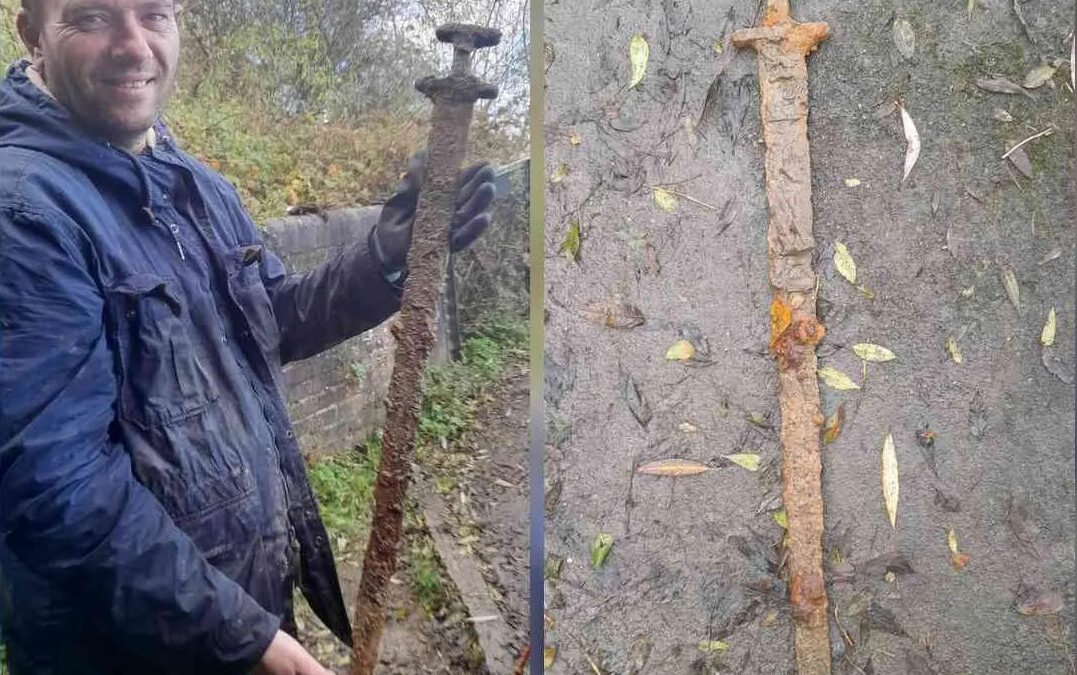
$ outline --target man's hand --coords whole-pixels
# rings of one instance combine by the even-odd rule
[[[402,271],[406,265],[406,257],[410,244],[419,191],[423,181],[426,165],[426,151],[422,150],[412,159],[407,173],[397,191],[384,205],[379,221],[371,233],[370,245],[384,272],[388,273]],[[455,252],[465,249],[479,237],[491,222],[491,207],[494,197],[494,169],[487,163],[477,163],[463,171],[459,181],[450,233],[450,249]]]
[[[285,632],[278,630],[259,663],[250,675],[334,675],[333,672],[320,665],[298,642]]]

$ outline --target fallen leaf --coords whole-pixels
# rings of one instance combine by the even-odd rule
[[[712,47],[715,54],[722,54],[724,48],[722,39],[715,39],[713,42]]]
[[[682,459],[666,459],[649,462],[639,466],[635,471],[642,474],[675,477],[697,475],[711,470],[713,468],[700,463]]]
[[[593,568],[599,568],[604,564],[611,551],[614,541],[612,535],[605,533],[598,533],[591,545],[591,560]]]
[[[653,197],[655,205],[662,210],[670,213],[675,211],[679,205],[679,201],[675,194],[661,188],[655,187],[653,190]]]
[[[962,355],[955,338],[949,337],[947,341],[946,348],[954,363],[958,364],[962,364]]]
[[[578,132],[574,132],[569,136],[569,141],[571,145],[576,146],[580,145],[583,141],[581,136]]]
[[[755,472],[759,469],[761,460],[760,455],[748,453],[737,453],[739,454],[723,455],[724,458],[749,471]]]
[[[768,430],[774,429],[769,414],[764,414],[756,412],[749,412],[745,417],[746,420],[753,425]]]
[[[1014,121],[1014,118],[1006,110],[997,107],[993,109],[992,115],[993,119],[1001,122],[1010,123]]]
[[[866,577],[876,577],[885,574],[905,575],[913,573],[914,570],[906,556],[901,551],[892,551],[878,556],[867,561],[858,568]]]
[[[582,314],[587,320],[610,328],[627,329],[636,327],[643,324],[645,320],[642,311],[633,305],[622,301],[617,297],[611,300],[593,302],[582,308]]]
[[[553,579],[555,580],[560,578],[564,563],[564,559],[554,555],[550,555],[545,565],[544,576],[547,579]]]
[[[646,428],[652,417],[652,411],[648,400],[634,378],[629,373],[622,373],[622,393],[630,412],[642,428]]]
[[[1053,345],[1054,343],[1056,332],[1056,310],[1052,307],[1049,312],[1047,320],[1041,332],[1041,344],[1048,347]]]
[[[784,299],[781,295],[775,295],[772,299],[770,308],[771,328],[771,334],[770,347],[773,352],[779,338],[792,322],[792,308]]]
[[[986,431],[987,425],[987,408],[981,392],[978,389],[974,394],[969,406],[968,422],[969,430],[972,436],[977,439],[981,439]]]
[[[695,354],[695,349],[690,341],[681,339],[670,346],[666,353],[665,358],[669,360],[687,360],[692,358]]]
[[[971,19],[974,10],[976,6],[976,0],[968,0],[967,5],[967,13],[969,18]]]
[[[861,181],[856,178],[847,178],[843,180],[847,187],[857,187],[861,185]]]
[[[1026,152],[1023,147],[1016,148],[1007,155],[1007,159],[1021,174],[1030,179],[1033,177],[1033,168],[1030,160]]]
[[[1061,248],[1055,247],[1046,254],[1044,256],[1039,262],[1038,264],[1042,265],[1052,261],[1060,257],[1062,253]]]
[[[719,640],[704,640],[699,643],[698,647],[700,651],[708,653],[714,653],[727,651],[730,647],[726,642]]]
[[[954,529],[950,528],[947,534],[947,541],[951,556],[951,564],[955,569],[960,570],[964,568],[970,560],[970,556],[959,551],[957,543],[956,533]]]
[[[830,444],[837,440],[840,434],[845,421],[845,406],[843,402],[826,420],[823,431],[823,440],[824,444]]]
[[[641,82],[644,77],[649,56],[649,47],[648,43],[642,34],[637,34],[632,37],[629,48],[631,67],[631,80],[629,86],[630,89],[634,87]]]
[[[784,529],[788,529],[789,526],[787,512],[783,509],[781,509],[772,513],[772,518],[777,525]]]
[[[960,295],[964,298],[971,298],[975,291],[975,285],[973,285],[968,287],[961,290]]]
[[[906,19],[897,19],[893,25],[893,40],[896,47],[900,54],[907,60],[911,60],[915,51],[915,34],[911,25]]]
[[[560,245],[559,252],[565,255],[571,261],[578,262],[580,258],[581,235],[579,222],[574,221],[570,225],[566,233],[564,241]]]
[[[861,387],[846,374],[831,367],[828,366],[818,369],[818,374],[825,384],[837,390],[857,390]]]
[[[883,444],[882,457],[882,486],[886,509],[892,527],[896,529],[896,520],[899,495],[899,479],[896,455],[892,434],[888,432]]]
[[[870,362],[885,362],[893,360],[896,358],[892,351],[884,347],[870,343],[861,343],[853,346],[853,351],[860,359]]]
[[[1025,89],[1035,89],[1043,85],[1053,78],[1057,69],[1049,64],[1043,64],[1032,69],[1026,76],[1022,84]]]
[[[545,646],[543,650],[543,666],[548,669],[552,667],[556,659],[557,651],[555,646],[549,645],[551,646]]]
[[[561,183],[567,175],[569,171],[567,164],[561,163],[551,174],[549,180],[550,184],[555,185]]]
[[[694,433],[698,431],[698,427],[688,422],[683,422],[678,426],[679,430],[685,433]]]
[[[834,255],[834,261],[837,271],[846,279],[851,283],[855,284],[857,274],[856,265],[846,245],[839,241],[835,241],[834,246],[835,250]]]
[[[1035,98],[1020,86],[1005,78],[980,78],[975,81],[976,86],[988,92],[1016,95],[1023,95],[1031,99],[1035,100]]]
[[[888,583],[894,583],[896,579],[896,573],[888,571],[884,576],[884,580]]]
[[[1065,384],[1073,384],[1074,380],[1074,375],[1073,368],[1068,365],[1058,354],[1056,348],[1052,347],[1042,347],[1041,354],[1041,360],[1045,368],[1053,375]]]
[[[1020,312],[1020,293],[1018,283],[1015,275],[1011,268],[1005,267],[1001,271],[1001,276],[1006,293],[1010,301],[1016,309]]]
[[[1019,592],[1014,605],[1015,611],[1024,616],[1034,616],[1058,614],[1063,609],[1064,600],[1061,594],[1056,591],[1046,591],[1033,587],[1025,587]]]
[[[904,133],[906,138],[907,144],[904,166],[903,183],[916,163],[920,153],[921,145],[920,137],[915,125],[911,117],[906,110],[904,106],[899,106],[899,110],[901,114]]]
[[[941,195],[939,191],[935,190],[932,195],[930,204],[932,215],[933,217],[937,215],[940,205]]]

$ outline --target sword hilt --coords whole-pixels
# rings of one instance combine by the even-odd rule
[[[477,49],[486,48],[499,44],[502,33],[496,29],[469,24],[451,23],[437,27],[435,34],[439,41],[452,44],[454,48],[454,59],[449,75],[442,77],[430,76],[419,79],[415,85],[418,90],[436,103],[440,100],[464,103],[472,103],[478,99],[492,99],[498,96],[498,86],[483,81],[471,72],[471,55]]]

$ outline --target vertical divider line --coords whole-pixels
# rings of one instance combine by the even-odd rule
[[[530,292],[529,305],[530,369],[529,406],[530,410],[529,487],[529,573],[530,675],[539,675],[544,672],[543,658],[544,646],[544,458],[545,436],[544,393],[544,232],[545,210],[544,194],[545,178],[544,149],[544,23],[543,0],[530,0],[529,70],[530,92],[529,101],[530,151],[529,176]]]

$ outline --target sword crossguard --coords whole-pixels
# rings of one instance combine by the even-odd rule
[[[760,42],[788,45],[788,48],[805,56],[816,50],[819,44],[829,36],[829,25],[823,22],[800,23],[791,18],[789,0],[769,0],[760,27],[737,30],[732,36],[732,43],[739,48],[749,47],[758,50]]]
[[[444,77],[430,76],[419,79],[415,84],[418,90],[433,101],[446,101],[462,103],[472,103],[478,99],[492,99],[498,96],[498,86],[482,81],[471,72],[471,55],[477,49],[485,48],[500,44],[501,32],[496,29],[476,25],[456,23],[449,23],[438,27],[434,33],[439,41],[452,44],[454,49],[454,57],[450,74]]]

